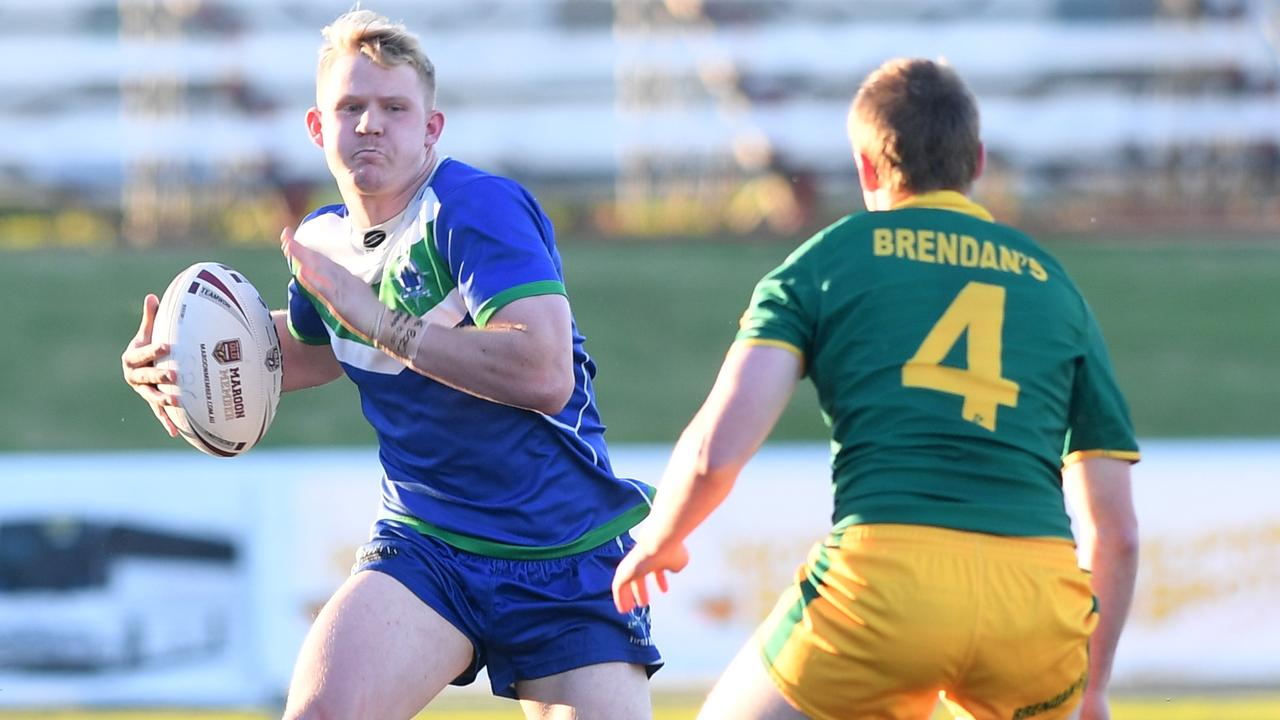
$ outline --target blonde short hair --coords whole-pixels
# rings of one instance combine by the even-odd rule
[[[436,86],[434,66],[423,51],[420,40],[402,23],[394,22],[370,10],[353,10],[342,15],[321,30],[324,41],[320,47],[317,74],[318,81],[340,55],[360,52],[379,65],[388,68],[407,64],[415,69],[425,89],[426,107],[431,108],[434,104]]]
[[[977,173],[981,150],[979,113],[974,97],[956,72],[944,62],[906,58],[887,61],[869,75],[860,87],[851,107],[848,123],[854,151],[864,154],[890,188],[913,193],[947,189],[964,191],[970,187]]]

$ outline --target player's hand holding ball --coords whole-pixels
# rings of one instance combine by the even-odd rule
[[[282,388],[283,355],[273,318],[260,294],[244,275],[219,262],[197,262],[174,277],[161,299],[146,295],[140,327],[121,356],[124,379],[145,400],[171,437],[179,435],[200,451],[216,457],[232,457],[244,453],[260,441],[273,420]]]
[[[155,320],[160,302],[156,295],[149,294],[144,298],[142,318],[138,331],[127,346],[121,357],[124,379],[148,404],[158,420],[172,438],[178,436],[178,429],[169,417],[165,407],[178,407],[179,399],[176,394],[163,392],[159,385],[172,385],[177,379],[174,369],[157,367],[156,362],[167,355],[170,349],[167,344],[152,342]]]

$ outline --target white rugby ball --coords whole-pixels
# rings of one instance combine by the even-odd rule
[[[171,352],[156,363],[157,367],[176,370],[177,384],[160,386],[163,392],[180,395],[180,406],[164,408],[188,443],[206,454],[222,457],[236,456],[250,449],[263,437],[275,415],[282,384],[282,357],[279,339],[270,311],[254,286],[240,272],[219,263],[201,261],[175,276],[161,300],[152,337],[154,343],[169,343]]]

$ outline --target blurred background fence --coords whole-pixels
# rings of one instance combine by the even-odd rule
[[[861,206],[843,123],[847,105],[863,75],[892,55],[946,57],[970,83],[981,104],[989,167],[974,193],[1001,220],[1032,230],[1072,273],[1100,317],[1147,456],[1136,476],[1147,554],[1130,632],[1121,651],[1126,688],[1178,693],[1278,686],[1280,514],[1271,491],[1280,475],[1280,178],[1280,0],[385,0],[368,5],[418,30],[438,71],[446,153],[526,182],[555,219],[577,321],[601,370],[596,387],[620,468],[655,482],[667,448],[706,394],[754,282],[811,232]],[[308,142],[301,118],[312,100],[318,30],[351,5],[323,0],[0,0],[0,302],[7,319],[0,370],[0,705],[277,700],[305,623],[342,575],[373,510],[372,438],[349,382],[286,396],[260,451],[227,465],[170,440],[119,377],[118,355],[137,325],[139,301],[193,261],[217,259],[244,271],[277,307],[288,276],[274,244],[281,227],[337,196],[319,150]],[[708,679],[764,607],[727,604],[712,588],[726,568],[744,597],[771,599],[825,519],[825,432],[811,388],[804,386],[782,419],[734,511],[701,536],[703,569],[683,576],[658,626],[676,645],[667,679]],[[206,618],[195,624],[161,610],[175,577],[197,577]],[[188,567],[170,567],[174,557],[135,550],[177,527]],[[286,557],[288,528],[328,544],[313,558]],[[777,518],[777,503],[801,498],[804,513]],[[1240,718],[1215,704],[1197,719]],[[126,556],[125,573],[111,574],[111,555]],[[762,516],[776,534],[759,538]]]
[[[1255,230],[1274,226],[1280,216],[1280,65],[1277,60],[1280,5],[1272,0],[441,0],[386,0],[373,7],[421,32],[440,76],[439,104],[449,118],[442,148],[471,162],[520,177],[539,193],[566,234],[579,236],[788,235],[819,226],[858,203],[843,115],[861,77],[889,56],[945,57],[968,79],[980,100],[991,164],[977,194],[1005,220],[1050,229],[1223,227]],[[305,136],[301,116],[312,100],[318,29],[349,6],[320,0],[49,0],[39,3],[0,2],[0,131],[11,140],[0,147],[0,243],[7,246],[272,243],[282,225],[333,194],[321,157]]]

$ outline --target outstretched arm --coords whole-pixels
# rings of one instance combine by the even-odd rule
[[[1079,546],[1082,565],[1091,572],[1094,592],[1099,604],[1099,621],[1089,643],[1090,662],[1088,683],[1082,706],[1081,720],[1105,720],[1110,717],[1107,705],[1107,692],[1116,648],[1131,605],[1138,563],[1138,531],[1131,490],[1130,465],[1129,461],[1107,458],[1088,458],[1069,465],[1063,470],[1064,492],[1077,517]]]
[[[653,511],[631,552],[620,562],[613,584],[614,602],[619,612],[628,612],[636,606],[649,604],[647,578],[652,574],[660,590],[667,591],[666,572],[679,572],[689,560],[683,541],[726,498],[742,468],[763,443],[789,401],[802,368],[800,356],[783,348],[737,343],[730,349],[709,397],[679,438],[660,483]]]
[[[295,241],[291,228],[282,233],[282,248],[302,286],[323,303],[344,326],[415,371],[462,391],[496,402],[550,414],[561,411],[575,388],[572,361],[572,323],[568,300],[560,295],[541,295],[519,299],[499,309],[485,326],[460,328],[430,323],[408,313],[392,310],[377,299],[367,284],[322,254]]]

